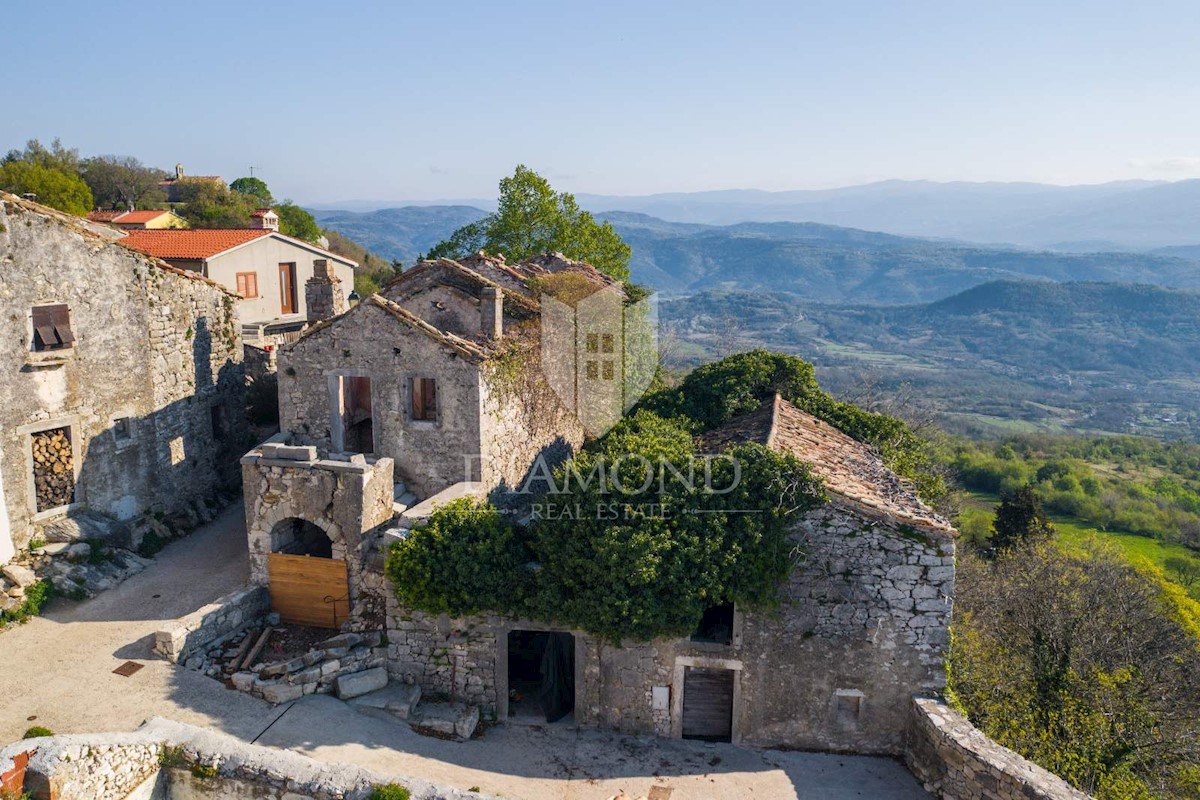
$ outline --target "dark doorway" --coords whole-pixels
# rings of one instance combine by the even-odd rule
[[[707,607],[697,628],[691,637],[692,642],[728,645],[732,644],[734,617],[734,603],[724,603]]]
[[[717,742],[732,742],[732,718],[735,670],[686,667],[684,675],[682,733],[683,738]]]
[[[369,454],[374,452],[374,441],[371,381],[369,377],[344,376],[339,378],[339,403],[343,437],[342,448],[344,452]]]
[[[272,553],[295,555],[303,555],[322,558],[332,558],[332,542],[324,531],[313,523],[297,518],[290,518],[277,523],[270,533]]]
[[[572,634],[558,632],[513,630],[508,635],[509,718],[543,719],[547,722],[556,722],[573,713],[575,700],[574,639]]]

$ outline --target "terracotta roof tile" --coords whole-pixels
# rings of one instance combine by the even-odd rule
[[[829,493],[862,513],[894,520],[953,536],[954,528],[931,509],[888,467],[874,449],[777,396],[755,411],[732,420],[725,425],[698,438],[698,446],[704,451],[715,452],[741,442],[758,442],[778,452],[787,452],[812,465],[814,473],[821,477]]]
[[[123,210],[109,211],[95,210],[87,214],[87,219],[99,222],[111,222],[130,212]]]
[[[149,222],[162,216],[170,214],[170,211],[160,210],[136,210],[126,212],[113,220],[120,223],[144,223]]]
[[[273,231],[262,229],[200,229],[186,230],[172,229],[168,230],[133,230],[118,243],[131,249],[164,259],[200,259],[207,258],[260,237],[271,235]]]

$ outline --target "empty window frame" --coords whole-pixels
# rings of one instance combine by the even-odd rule
[[[120,417],[114,419],[112,423],[112,432],[115,439],[118,443],[125,443],[131,441],[133,436],[133,419],[130,417]]]
[[[69,307],[65,304],[34,306],[32,310],[33,350],[38,352],[60,350],[70,348],[75,343],[75,337],[71,329]]]
[[[411,419],[415,421],[422,421],[437,422],[437,389],[436,380],[432,378],[413,378],[411,384]]]

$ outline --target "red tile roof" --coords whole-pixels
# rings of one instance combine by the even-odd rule
[[[97,210],[86,214],[89,220],[101,222],[111,222],[124,215],[130,212],[121,210],[113,211],[105,211]]]
[[[170,211],[158,210],[134,210],[126,213],[114,220],[120,223],[147,223],[161,216],[170,214]]]
[[[204,259],[258,238],[271,235],[274,231],[261,229],[206,229],[174,230],[133,230],[118,242],[131,249],[163,259]]]

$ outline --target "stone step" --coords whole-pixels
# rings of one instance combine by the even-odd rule
[[[443,703],[421,703],[409,716],[409,723],[415,728],[421,728],[446,735],[453,736],[464,741],[470,739],[479,723],[480,713],[478,706],[472,706],[459,703]]]
[[[395,482],[394,487],[393,496],[394,500],[398,500],[408,492],[405,482]]]
[[[383,688],[349,700],[348,703],[358,711],[377,718],[408,720],[420,701],[421,690],[419,686],[400,683],[392,683]]]
[[[397,515],[403,514],[410,507],[417,503],[417,497],[412,492],[406,492],[394,500],[393,505],[394,514]]]

